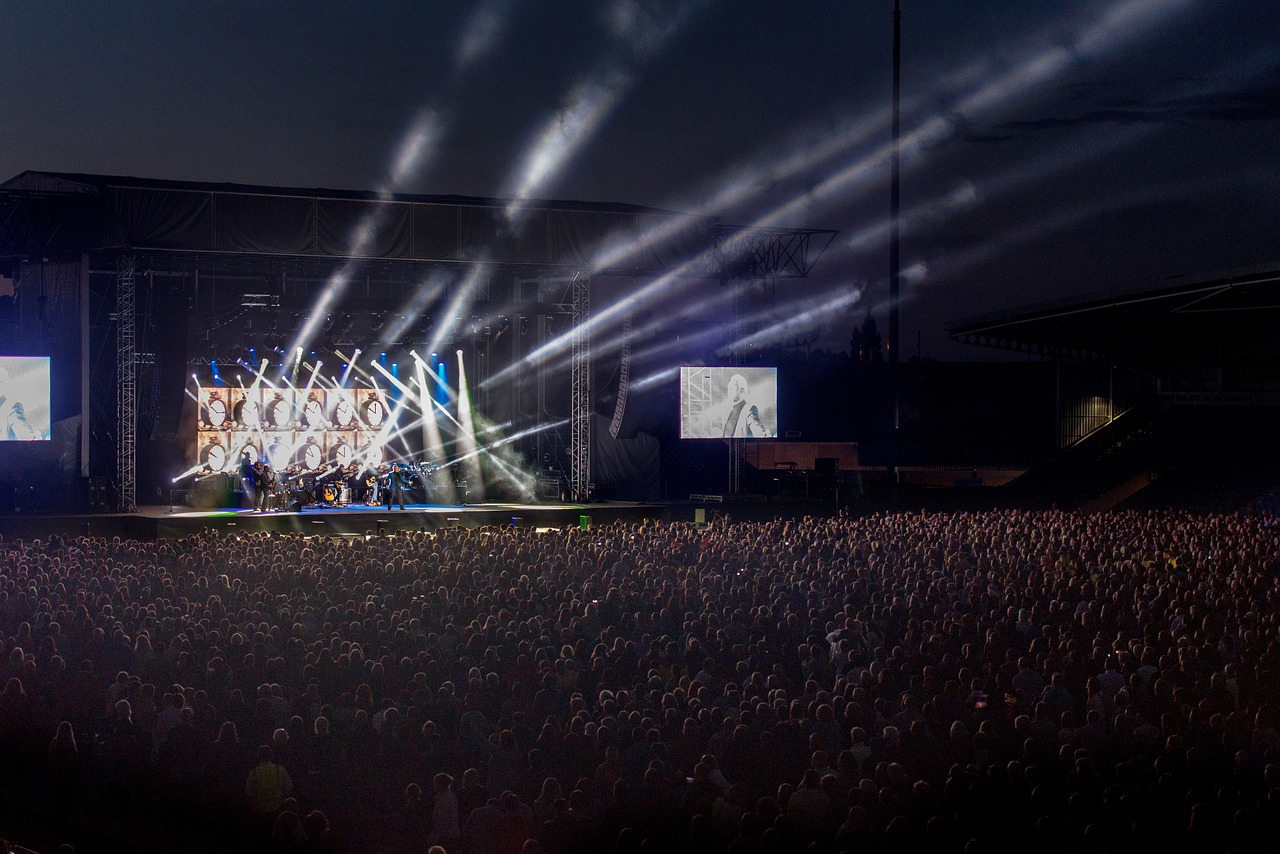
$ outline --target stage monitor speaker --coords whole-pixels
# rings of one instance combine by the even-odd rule
[[[108,512],[111,508],[111,487],[110,478],[99,476],[87,478],[88,496],[88,509],[92,512]]]

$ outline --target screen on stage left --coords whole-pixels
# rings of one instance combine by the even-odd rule
[[[778,373],[775,367],[680,367],[680,434],[682,439],[719,438],[735,438],[758,439],[776,437],[778,432]]]
[[[51,439],[51,408],[50,357],[12,356],[0,356],[0,441],[38,441]]]

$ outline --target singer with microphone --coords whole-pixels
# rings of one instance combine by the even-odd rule
[[[722,438],[770,438],[775,434],[762,422],[758,406],[749,400],[747,379],[741,374],[734,374],[728,379],[727,390],[727,401],[714,411],[711,427],[719,432]]]

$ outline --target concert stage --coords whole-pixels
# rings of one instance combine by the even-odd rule
[[[242,508],[196,509],[183,506],[148,506],[132,514],[26,515],[0,516],[0,535],[28,539],[53,535],[119,536],[142,540],[183,537],[206,531],[218,531],[226,533],[271,532],[345,536],[404,530],[420,531],[452,526],[474,527],[500,525],[526,527],[560,527],[607,524],[617,521],[637,522],[649,519],[670,520],[671,508],[667,505],[623,502],[583,504],[537,504],[493,503],[466,505],[406,504],[404,510],[358,504],[339,507],[311,507],[295,512],[261,512]]]

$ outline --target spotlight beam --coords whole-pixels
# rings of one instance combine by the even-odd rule
[[[632,88],[638,68],[658,54],[704,4],[678,4],[674,14],[650,14],[642,7],[628,0],[615,0],[606,10],[614,56],[622,57],[578,79],[565,97],[562,105],[544,124],[506,191],[511,200],[506,209],[508,223],[517,224],[528,200],[545,190],[587,144]]]
[[[994,109],[1031,94],[1083,55],[1092,57],[1117,48],[1154,26],[1157,21],[1194,4],[1192,0],[1175,0],[1170,4],[1157,0],[1126,0],[1080,31],[1072,51],[1057,45],[1038,51],[961,99],[952,113],[979,120]],[[886,169],[893,146],[882,146],[838,169],[813,188],[759,215],[747,228],[773,228],[832,204],[846,204],[854,191],[868,192],[877,185],[875,177]],[[913,155],[911,165],[920,165],[926,151],[942,143],[953,132],[954,120],[932,116],[902,138],[901,149]],[[637,308],[649,305],[670,290],[677,277],[702,273],[715,259],[708,251],[653,281],[632,296]],[[526,365],[545,359],[570,347],[572,340],[572,330],[548,342],[524,358]],[[620,309],[617,305],[596,314],[588,321],[588,334],[613,319]],[[1118,22],[1124,22],[1124,28],[1117,31]]]

